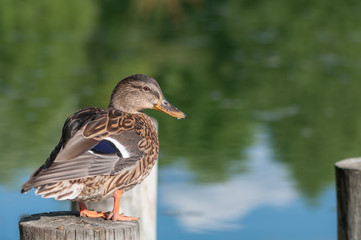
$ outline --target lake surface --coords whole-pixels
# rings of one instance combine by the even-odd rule
[[[125,76],[137,73],[149,74],[157,79],[167,99],[189,116],[186,120],[179,121],[161,113],[151,110],[145,112],[158,120],[160,140],[157,239],[314,239],[336,239],[336,197],[334,180],[334,163],[340,159],[361,156],[361,26],[361,3],[318,1],[311,2],[278,0],[272,1],[203,1],[199,0],[179,1],[51,1],[23,2],[0,0],[0,152],[0,201],[1,205],[0,230],[3,239],[18,239],[17,223],[21,215],[48,211],[67,210],[70,203],[37,197],[32,191],[25,195],[20,195],[20,186],[36,168],[42,164],[58,141],[63,123],[70,114],[81,108],[90,106],[107,107],[112,88]]]

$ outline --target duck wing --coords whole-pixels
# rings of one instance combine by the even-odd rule
[[[134,119],[126,117],[124,113],[114,110],[110,110],[106,111],[100,108],[85,108],[71,115],[66,121],[64,125],[61,138],[58,144],[54,149],[45,163],[31,175],[30,179],[22,186],[22,193],[27,192],[32,188],[54,183],[61,181],[83,178],[99,175],[114,175],[126,169],[134,167],[136,162],[142,158],[143,152],[139,150],[138,145],[142,138],[134,129]]]

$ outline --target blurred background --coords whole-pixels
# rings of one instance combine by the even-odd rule
[[[361,14],[361,2],[353,1],[247,0],[128,0],[118,1],[52,0],[20,1],[0,0],[0,210],[0,231],[3,239],[18,239],[18,220],[22,214],[71,209],[69,203],[36,197],[33,190],[26,195],[20,195],[20,187],[34,170],[43,163],[59,139],[63,123],[70,114],[81,108],[90,106],[107,107],[111,91],[119,80],[134,73],[148,74],[157,79],[169,101],[188,115],[188,120],[179,121],[157,111],[146,111],[159,121],[160,153],[159,159],[157,239],[295,239],[336,239],[336,200],[333,165],[338,160],[361,155]]]

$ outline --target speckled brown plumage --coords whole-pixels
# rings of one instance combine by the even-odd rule
[[[91,202],[100,201],[111,196],[116,189],[121,189],[125,192],[143,181],[146,176],[148,176],[158,157],[159,145],[156,129],[149,117],[143,113],[133,114],[128,114],[112,109],[105,111],[97,111],[90,122],[83,127],[83,137],[90,138],[100,141],[105,137],[109,135],[116,135],[125,131],[134,134],[139,135],[141,139],[138,143],[138,147],[144,156],[134,163],[134,167],[121,171],[123,162],[116,166],[112,170],[109,175],[101,176],[93,176],[62,181],[58,182],[54,185],[57,180],[56,178],[47,179],[44,181],[40,181],[44,178],[37,177],[36,181],[31,182],[33,187],[41,186],[37,189],[37,194],[45,194],[44,198],[59,194],[58,199],[66,197],[65,193],[60,194],[62,189],[69,185],[82,184],[84,187],[78,196],[72,199],[74,201],[80,201]],[[84,112],[89,112],[90,109],[83,109],[71,116],[66,122],[71,123],[77,120],[79,116],[84,115]],[[43,173],[49,173],[44,166]],[[59,144],[64,144],[62,139]]]

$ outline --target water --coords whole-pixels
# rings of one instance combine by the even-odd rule
[[[319,206],[310,206],[298,192],[286,166],[273,161],[272,150],[269,145],[269,137],[264,134],[257,134],[255,144],[247,150],[247,173],[233,176],[227,181],[215,184],[199,184],[195,185],[192,181],[192,176],[181,166],[174,166],[163,169],[160,173],[160,196],[158,230],[160,239],[168,239],[176,234],[181,239],[218,239],[222,237],[230,239],[336,239],[336,210],[335,191],[333,187],[326,188],[317,199]]]
[[[247,150],[245,167],[249,170],[243,174],[235,174],[226,181],[218,183],[207,183],[195,184],[193,174],[180,164],[175,164],[162,168],[159,172],[158,233],[158,239],[217,239],[224,237],[231,239],[247,238],[256,239],[336,239],[336,210],[335,189],[331,186],[325,189],[316,200],[319,203],[315,206],[309,204],[298,192],[286,166],[274,161],[274,154],[270,145],[270,137],[262,128],[255,136],[256,141]],[[70,204],[65,201],[57,201],[50,199],[42,199],[34,194],[34,190],[23,196],[14,189],[0,188],[0,194],[5,197],[1,199],[3,206],[18,206],[14,208],[4,208],[2,216],[0,220],[3,224],[2,235],[5,239],[18,239],[17,223],[21,215],[58,210],[69,210]],[[27,176],[19,177],[18,185],[25,181]]]
[[[270,2],[224,1],[157,1],[62,1],[23,3],[18,7],[16,1],[0,0],[0,153],[0,188],[2,212],[0,230],[6,239],[17,239],[17,221],[22,214],[68,209],[68,204],[34,196],[33,191],[24,196],[19,193],[21,185],[35,168],[42,164],[59,139],[63,122],[72,112],[87,106],[107,107],[111,90],[123,77],[136,73],[149,74],[157,79],[167,99],[175,106],[188,115],[186,120],[178,120],[151,110],[145,112],[159,120],[160,151],[159,164],[158,239],[208,239],[224,237],[231,239],[336,239],[336,209],[333,165],[338,160],[361,155],[361,111],[360,51],[361,33],[359,26],[361,3],[348,3],[340,1],[331,5],[326,1],[311,2],[278,0]]]

